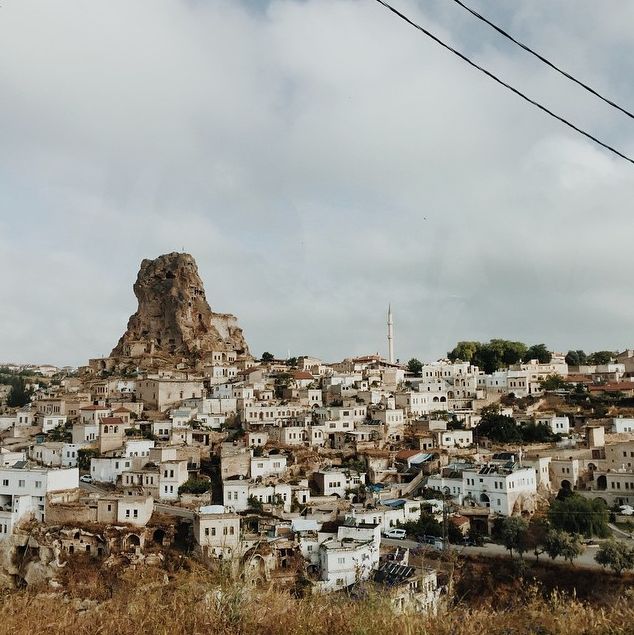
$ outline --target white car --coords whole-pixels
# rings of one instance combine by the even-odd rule
[[[80,476],[79,480],[82,482],[87,483],[92,483],[92,479],[93,480],[91,476],[87,474]]]
[[[620,514],[622,515],[631,516],[629,515],[634,515],[634,507],[633,507],[629,505],[621,505],[618,509]]]
[[[391,528],[384,532],[383,531],[383,536],[387,538],[403,540],[406,536],[406,530],[399,528]]]

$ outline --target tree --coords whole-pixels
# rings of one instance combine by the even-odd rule
[[[460,341],[453,350],[447,353],[447,357],[452,361],[461,360],[459,361],[471,362],[474,356],[481,345],[479,342],[467,341]]]
[[[210,481],[204,479],[200,479],[190,478],[178,488],[179,495],[184,493],[193,494],[201,494],[205,493],[210,490],[212,486]]]
[[[587,363],[587,356],[583,350],[579,349],[580,350],[569,350],[565,358],[565,362],[570,366],[578,366],[583,365]]]
[[[271,352],[266,351],[262,354],[261,361],[266,363],[271,362],[274,360],[274,356]]]
[[[610,351],[597,351],[588,356],[587,363],[594,365],[604,365],[609,363],[615,358],[615,354]]]
[[[604,567],[612,569],[616,574],[620,576],[624,570],[634,569],[634,548],[620,541],[610,539],[604,543],[595,555],[595,561]]]
[[[298,363],[298,358],[296,357],[290,357],[287,361],[287,366],[293,368],[297,367]]]
[[[506,367],[521,361],[527,350],[526,346],[521,342],[517,342],[500,339],[493,339],[487,343],[468,341],[459,341],[455,348],[447,354],[451,361],[461,360],[469,362],[478,367],[486,373],[491,373],[501,368]]]
[[[538,517],[534,517],[529,521],[529,525],[525,540],[526,550],[531,551],[535,555],[536,561],[539,561],[539,557],[545,550],[544,546],[546,534],[548,530],[547,523],[543,518]]]
[[[551,501],[548,513],[548,518],[554,528],[573,534],[580,534],[588,538],[595,536],[603,538],[610,536],[610,531],[608,527],[609,511],[603,502],[599,499],[589,500],[574,492],[560,490],[556,499]]]
[[[527,537],[529,526],[527,521],[520,516],[511,516],[503,519],[500,524],[500,536],[504,545],[509,551],[512,557],[514,548],[521,557],[526,550],[527,552],[528,544]]]
[[[77,464],[79,469],[86,470],[90,469],[91,462],[91,458],[99,456],[99,450],[92,448],[79,448],[77,451]]]
[[[484,406],[481,411],[481,419],[476,428],[478,437],[486,437],[495,442],[506,443],[520,442],[522,438],[517,425],[515,421],[512,417],[500,414],[498,406]]]
[[[574,559],[581,555],[585,551],[580,534],[571,534],[562,530],[551,529],[546,535],[544,541],[544,550],[553,560],[559,556],[572,563]]]
[[[535,344],[529,348],[526,352],[523,357],[524,362],[530,361],[534,359],[542,364],[546,364],[550,362],[552,358],[552,354],[548,350],[545,344]]]
[[[566,386],[566,384],[563,377],[557,373],[550,374],[544,379],[540,381],[540,388],[545,391],[551,391],[558,390]]]
[[[408,361],[407,367],[409,373],[417,375],[421,373],[423,365],[418,359],[413,358]]]
[[[529,421],[519,426],[519,431],[524,442],[529,443],[539,443],[550,442],[557,438],[553,433],[549,425],[544,422],[537,423],[532,417]]]
[[[18,376],[12,380],[12,387],[7,397],[7,405],[10,407],[20,407],[24,406],[30,402],[32,394],[31,388],[28,388],[24,378]]]
[[[277,399],[282,399],[284,390],[290,386],[293,380],[291,373],[280,373],[276,378],[274,383],[275,395]]]

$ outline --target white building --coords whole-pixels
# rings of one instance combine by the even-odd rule
[[[343,468],[331,468],[329,469],[321,470],[313,473],[313,478],[317,485],[320,494],[324,496],[330,496],[335,495],[343,499],[350,490],[354,490],[365,484],[366,474]]]
[[[612,419],[612,432],[617,433],[630,433],[634,432],[634,418],[626,417],[617,417]]]
[[[522,510],[516,508],[516,504],[523,496],[536,494],[537,488],[537,476],[534,468],[530,467],[506,468],[492,464],[480,467],[478,471],[464,470],[462,474],[463,504],[469,500],[477,505],[490,508],[501,515],[509,516]]]
[[[21,462],[11,467],[0,468],[0,540],[13,533],[14,525],[22,520],[32,517],[39,522],[46,522],[46,495],[51,492],[62,491],[77,488],[79,484],[79,472],[77,468],[62,469],[56,470],[44,468],[26,467]]]
[[[229,559],[233,557],[239,546],[240,536],[240,518],[237,514],[228,512],[222,505],[211,505],[200,508],[194,515],[193,531],[195,540],[201,551],[204,559],[213,558]]]
[[[178,500],[179,496],[178,490],[180,486],[184,484],[188,479],[187,461],[174,460],[162,462],[159,469],[159,498],[162,500]]]
[[[250,470],[251,479],[255,480],[255,479],[268,476],[281,476],[286,472],[287,460],[285,456],[277,454],[273,455],[256,457],[252,457]]]
[[[379,551],[373,540],[365,541],[359,541],[352,539],[340,540],[332,538],[324,541],[319,548],[320,577],[321,581],[318,587],[323,591],[336,591],[350,586],[357,582],[367,580],[378,564],[379,558]]]

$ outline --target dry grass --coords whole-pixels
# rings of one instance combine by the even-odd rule
[[[55,594],[18,591],[0,596],[0,632],[18,635],[143,635],[217,634],[223,635],[272,634],[297,635],[428,635],[623,635],[634,632],[634,607],[629,596],[614,599],[610,606],[598,608],[557,592],[549,594],[545,601],[543,588],[528,585],[518,589],[504,606],[482,603],[477,608],[458,606],[436,617],[411,614],[398,616],[393,613],[388,598],[370,587],[360,600],[342,594],[296,598],[285,592],[244,588],[239,584],[223,581],[202,567],[190,563],[187,568],[157,569],[147,568],[103,573],[99,568],[69,571],[69,578],[75,578],[64,593]]]

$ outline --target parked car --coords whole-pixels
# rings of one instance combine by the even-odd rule
[[[634,515],[634,507],[633,507],[629,505],[622,505],[618,507],[619,514],[624,515],[631,516],[629,515]]]
[[[403,540],[406,536],[406,530],[399,528],[392,528],[383,532],[383,536],[387,538]]]
[[[87,474],[83,474],[85,475],[80,476],[79,480],[82,482],[87,483],[92,483],[93,480],[91,476]]]

